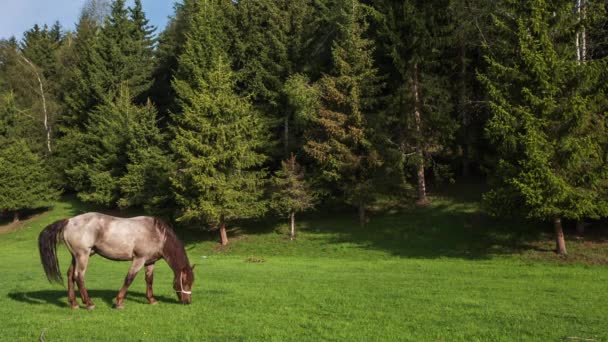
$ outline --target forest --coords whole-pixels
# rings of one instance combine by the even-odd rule
[[[184,0],[175,5],[175,12],[164,31],[151,26],[139,0],[129,7],[124,0],[87,0],[74,29],[65,29],[62,23],[35,25],[21,37],[0,40],[0,213],[17,221],[25,210],[50,207],[63,194],[76,195],[79,201],[121,210],[137,208],[177,223],[219,231],[222,245],[229,243],[226,228],[236,221],[274,216],[291,221],[291,238],[295,238],[296,214],[326,207],[353,211],[362,227],[369,222],[369,207],[384,197],[425,207],[430,201],[427,191],[434,185],[472,179],[489,184],[482,201],[486,212],[497,217],[521,217],[554,227],[557,254],[567,254],[563,225],[567,223],[583,229],[586,221],[608,218],[608,2],[601,0],[434,0]]]

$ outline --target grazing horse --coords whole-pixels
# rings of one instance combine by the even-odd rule
[[[72,259],[68,272],[68,295],[69,305],[74,309],[80,308],[75,298],[74,283],[77,285],[83,302],[90,311],[96,307],[89,297],[85,285],[85,274],[90,255],[98,254],[110,260],[133,261],[116,299],[115,308],[120,309],[124,308],[124,298],[128,288],[141,268],[145,266],[145,278],[147,285],[146,296],[150,304],[157,304],[152,291],[154,263],[163,257],[174,272],[173,287],[177,294],[178,300],[185,304],[191,304],[191,291],[194,278],[193,272],[194,266],[190,266],[184,247],[172,229],[159,218],[144,216],[129,218],[119,218],[98,213],[87,213],[67,219],[60,220],[48,226],[40,233],[38,241],[41,261],[49,281],[64,284],[59,268],[56,247],[59,240],[63,241],[72,255]]]

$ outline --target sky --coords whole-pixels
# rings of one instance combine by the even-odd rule
[[[57,20],[61,23],[64,29],[73,29],[77,21],[85,0],[0,0],[0,38],[7,38],[14,36],[19,39],[22,37],[23,32],[31,28],[35,24],[41,25],[46,24],[50,26]],[[173,5],[176,0],[142,0],[143,7],[152,25],[158,27],[157,33],[165,27],[169,16],[173,14]],[[128,1],[129,6],[133,1]]]

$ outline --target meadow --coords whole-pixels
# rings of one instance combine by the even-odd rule
[[[112,303],[130,264],[108,261],[98,256],[91,259],[87,273],[87,288],[97,307],[94,311],[68,309],[66,288],[47,282],[40,264],[37,248],[37,235],[43,227],[55,220],[91,210],[72,198],[65,198],[53,208],[0,233],[0,341],[106,341],[206,341],[293,340],[390,341],[608,341],[608,268],[608,248],[598,227],[582,240],[568,236],[569,257],[561,258],[554,254],[550,230],[545,231],[536,224],[517,220],[497,220],[483,214],[476,199],[448,195],[434,195],[431,205],[425,208],[384,207],[375,211],[367,227],[359,228],[354,212],[311,213],[301,219],[298,238],[292,242],[286,236],[286,222],[259,222],[238,227],[230,232],[231,241],[228,247],[220,248],[214,236],[182,228],[177,232],[185,241],[191,262],[197,264],[192,305],[180,305],[171,287],[172,275],[164,261],[158,262],[155,277],[155,293],[160,305],[152,306],[146,302],[143,274],[139,274],[129,292],[122,311],[112,310]],[[67,270],[68,254],[64,246],[59,246],[62,274]]]

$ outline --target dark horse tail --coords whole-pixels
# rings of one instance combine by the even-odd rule
[[[41,261],[42,264],[47,277],[50,282],[55,282],[63,285],[63,280],[60,272],[56,249],[58,241],[62,236],[63,230],[68,222],[67,218],[55,222],[47,226],[40,234],[38,240],[39,249]]]

